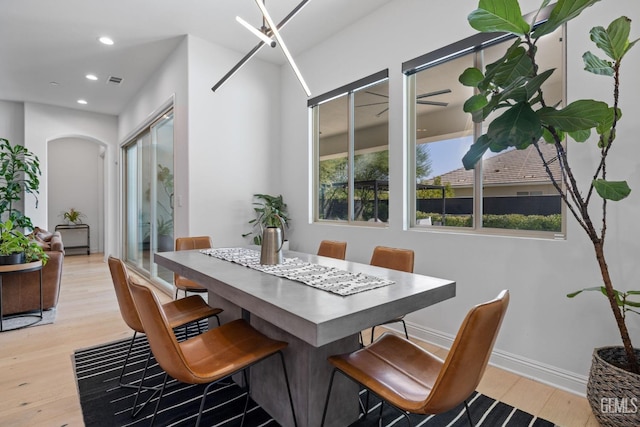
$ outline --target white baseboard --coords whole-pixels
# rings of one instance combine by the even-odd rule
[[[581,375],[529,359],[494,348],[490,361],[491,365],[519,375],[580,396],[585,397],[586,393],[587,376]],[[411,337],[419,339],[433,345],[447,349],[449,349],[453,342],[454,336],[407,322],[407,328]],[[403,335],[405,334],[399,329],[384,325]]]

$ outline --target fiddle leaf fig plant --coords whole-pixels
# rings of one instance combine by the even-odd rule
[[[550,0],[543,0],[539,10],[530,23],[523,18],[518,0],[479,0],[479,7],[468,16],[469,25],[481,32],[506,32],[515,36],[513,42],[501,58],[486,66],[485,70],[470,67],[458,78],[462,84],[474,88],[475,94],[465,102],[464,111],[470,113],[477,124],[492,116],[484,134],[475,141],[462,159],[466,169],[475,168],[487,150],[497,153],[509,149],[525,149],[532,146],[543,162],[548,176],[567,208],[592,242],[603,285],[584,289],[602,292],[606,297],[620,334],[628,360],[627,370],[640,374],[640,368],[625,321],[625,314],[640,305],[633,297],[640,295],[638,291],[619,291],[614,288],[605,255],[604,246],[607,229],[607,203],[624,200],[632,192],[626,181],[608,179],[607,161],[614,147],[623,142],[616,140],[616,128],[623,115],[619,105],[622,61],[638,40],[630,41],[631,20],[624,16],[616,19],[605,28],[598,25],[590,31],[590,37],[600,51],[599,55],[587,51],[582,57],[586,71],[602,77],[611,85],[613,104],[591,99],[576,100],[565,106],[549,104],[545,98],[543,84],[555,70],[540,70],[538,63],[538,41],[572,19],[600,0],[559,0],[552,9],[548,20],[539,26],[534,26],[540,11],[549,5]],[[581,183],[573,172],[565,145],[571,141],[584,144],[588,143],[598,152],[599,158],[590,180]],[[551,144],[555,147],[554,158],[546,158],[540,148],[541,144]],[[559,161],[561,173],[559,178],[553,175],[548,165],[554,161]],[[580,294],[582,290],[567,295],[573,297]],[[597,227],[593,216],[600,221]]]

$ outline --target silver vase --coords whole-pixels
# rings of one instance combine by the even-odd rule
[[[272,265],[283,263],[282,246],[284,242],[282,232],[279,227],[268,227],[263,229],[261,248],[260,264],[265,265]]]

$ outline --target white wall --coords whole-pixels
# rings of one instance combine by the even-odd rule
[[[82,222],[90,226],[90,252],[104,252],[103,234],[104,224],[104,163],[105,147],[92,141],[79,138],[62,138],[49,142],[47,163],[48,167],[47,181],[48,185],[48,223],[51,229],[57,224],[66,224],[62,214],[72,208],[83,213]],[[66,239],[64,241],[66,247],[86,245],[84,233],[65,232]],[[74,250],[66,253],[86,253],[81,250]]]
[[[104,177],[105,187],[103,205],[106,209],[104,231],[107,238],[104,243],[105,251],[116,247],[117,232],[115,218],[117,218],[117,200],[116,196],[118,181],[116,133],[117,129],[117,118],[113,116],[88,112],[33,103],[24,103],[24,136],[25,146],[40,158],[42,174],[38,209],[32,204],[31,196],[27,195],[25,203],[25,214],[31,218],[34,225],[49,229],[54,229],[56,223],[51,223],[48,216],[49,208],[49,200],[58,198],[58,194],[51,194],[46,177],[49,171],[48,156],[48,142],[63,138],[79,138],[105,147],[105,173]],[[76,179],[82,179],[80,169],[73,169],[76,160],[72,157],[62,165],[68,168],[72,168],[77,174]]]
[[[210,234],[216,246],[228,246],[248,243],[240,236],[250,230],[249,220],[254,218],[252,203],[253,194],[277,191],[282,164],[278,148],[280,129],[280,72],[278,67],[253,58],[236,74],[214,93],[209,89],[244,55],[215,45],[194,37],[190,37],[189,52],[189,141],[188,145],[189,201],[189,235]]]
[[[464,315],[471,306],[494,297],[501,289],[508,288],[512,295],[511,304],[497,343],[493,363],[583,394],[593,347],[621,344],[614,321],[605,299],[596,294],[584,295],[573,301],[564,296],[571,291],[599,283],[599,273],[590,243],[571,217],[568,221],[567,240],[544,240],[431,231],[405,230],[404,192],[403,87],[401,63],[474,34],[465,18],[478,3],[465,0],[427,2],[420,0],[396,0],[295,59],[315,96],[386,68],[390,75],[390,175],[391,191],[389,228],[309,224],[310,193],[309,160],[311,152],[305,96],[293,74],[284,66],[282,72],[282,141],[280,153],[287,167],[282,169],[281,187],[292,216],[291,248],[314,253],[321,239],[347,240],[347,259],[367,263],[375,244],[412,248],[416,251],[415,272],[452,279],[457,282],[457,298],[407,316],[413,334],[446,346],[455,334]],[[614,282],[619,289],[637,289],[640,265],[635,259],[639,252],[640,166],[636,141],[640,130],[635,94],[640,93],[640,81],[634,77],[640,67],[640,49],[636,48],[624,65],[622,107],[625,117],[618,131],[618,146],[609,167],[611,179],[627,179],[634,191],[626,201],[609,205],[610,223],[607,248]],[[606,79],[582,72],[581,54],[591,49],[587,30],[596,25],[607,26],[611,20],[625,12],[631,19],[640,17],[640,3],[635,0],[606,1],[589,9],[568,28],[568,101],[579,98],[610,97]],[[583,180],[588,180],[597,155],[592,144],[570,147],[571,162]],[[640,346],[640,319],[631,317],[629,323],[631,335]],[[539,3],[532,0],[523,2],[523,14],[534,10]],[[640,35],[640,20],[635,20],[631,38]]]
[[[174,96],[175,104],[175,235],[211,235],[216,245],[237,245],[243,243],[242,234],[248,230],[247,223],[252,214],[252,193],[271,191],[276,187],[280,168],[279,151],[273,148],[278,140],[280,121],[279,108],[279,68],[254,58],[220,89],[215,94],[209,89],[244,55],[188,35],[120,116],[119,133],[121,142],[145,121],[148,116],[170,97]]]
[[[24,141],[24,103],[18,102],[4,101],[0,100],[0,137],[8,140],[13,145],[23,145]]]
[[[118,129],[119,147],[123,146],[129,139],[137,134],[143,127],[148,125],[164,109],[173,103],[174,113],[173,123],[174,135],[174,189],[176,201],[182,201],[188,185],[186,178],[187,160],[188,130],[189,113],[187,87],[187,69],[188,39],[186,35],[180,43],[152,76],[148,80],[144,86],[130,102],[119,116]],[[186,227],[188,216],[188,203],[175,203],[174,216],[174,232],[176,236],[183,234]],[[119,217],[119,230],[124,229],[123,218]],[[166,287],[165,291],[172,292],[167,285],[158,285]],[[124,255],[119,251],[118,256]]]

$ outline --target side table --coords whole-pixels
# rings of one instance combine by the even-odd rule
[[[42,276],[42,260],[28,263],[8,265],[0,265],[0,332],[23,328],[37,323],[42,320],[43,316]],[[7,319],[19,317],[33,317],[37,319],[30,323],[20,326],[8,329],[4,329],[3,322],[4,320],[2,302],[2,279],[5,274],[20,274],[30,272],[39,270],[40,280],[40,284],[39,288],[40,296],[40,300],[39,313],[21,313],[7,316]]]
[[[90,255],[90,226],[87,224],[60,224],[55,226],[55,231],[63,232],[65,230],[77,230],[86,232],[86,245],[73,245],[71,246],[65,245],[65,250],[70,249],[86,249],[87,255]],[[64,242],[64,236],[63,239]]]

